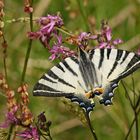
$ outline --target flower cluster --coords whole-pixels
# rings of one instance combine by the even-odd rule
[[[31,1],[33,0],[24,0],[24,12],[28,13],[32,13],[33,11],[33,7],[31,5]]]
[[[19,136],[26,140],[32,139],[35,140],[40,140],[41,136],[43,136],[43,138],[47,139],[48,137],[51,138],[49,127],[50,127],[51,123],[49,120],[48,122],[44,113],[46,112],[42,112],[39,116],[38,114],[38,118],[37,121],[36,126],[34,126],[30,125],[28,128],[21,132],[16,135]]]
[[[8,111],[6,115],[6,120],[3,126],[6,127],[7,127],[11,124],[16,124],[16,125],[20,124],[20,122],[17,116],[18,109],[19,107],[16,100],[15,96],[15,92],[14,91],[9,89],[9,91],[8,89],[6,93],[7,97],[7,107]]]
[[[18,109],[18,105],[15,98],[15,92],[8,87],[8,84],[7,84],[5,79],[3,75],[1,73],[0,76],[0,89],[1,89],[6,93],[7,103],[7,109],[8,111],[6,115],[6,119],[4,123],[0,125],[0,126],[4,128],[9,126],[11,124],[18,124],[18,120],[16,116],[17,111]]]
[[[66,41],[71,44],[74,45],[78,46],[84,49],[86,49],[86,48],[88,44],[89,40],[93,40],[97,39],[97,35],[94,35],[89,32],[90,33],[84,32],[83,32],[78,35],[74,35],[67,38]]]
[[[17,91],[20,95],[21,97],[21,101],[20,105],[21,113],[20,120],[21,118],[21,124],[24,126],[30,126],[28,125],[32,124],[33,120],[33,116],[29,108],[28,107],[29,99],[27,89],[27,84],[23,84],[23,85],[19,87]]]
[[[109,26],[107,22],[104,21],[102,22],[101,33],[99,33],[97,39],[98,43],[97,47],[100,48],[114,48],[118,45],[124,42],[120,39],[118,39],[112,40],[112,30]]]
[[[32,126],[30,126],[22,132],[17,134],[17,136],[18,136],[24,139],[25,140],[32,140],[30,139],[36,140],[40,140],[37,128]]]
[[[113,40],[112,37],[112,31],[106,21],[102,22],[101,31],[100,33],[94,34],[93,34],[89,32],[82,32],[78,35],[72,35],[71,33],[67,32],[68,37],[67,37],[62,40],[62,35],[60,32],[66,33],[66,31],[61,27],[64,25],[63,21],[59,15],[51,16],[53,15],[49,15],[45,17],[41,17],[37,22],[39,25],[39,30],[35,32],[30,32],[28,33],[28,37],[31,39],[39,39],[45,48],[47,48],[51,55],[49,58],[52,60],[56,60],[54,59],[59,58],[63,59],[70,56],[76,56],[77,54],[77,53],[71,50],[63,44],[66,43],[80,47],[84,49],[86,49],[90,40],[92,40],[96,42],[95,48],[114,48],[121,43],[122,43],[122,41],[121,39],[117,39]],[[49,42],[52,40],[52,43]],[[51,43],[51,47],[50,45]]]
[[[40,27],[40,30],[36,32],[28,32],[28,37],[31,39],[40,39],[44,46],[47,47],[51,38],[52,38],[52,34],[57,32],[56,28],[54,27],[59,27],[59,28],[63,26],[63,20],[59,17],[61,16],[56,15],[58,16],[53,16],[49,15],[45,17],[41,17],[38,21],[37,19],[37,23]]]
[[[55,36],[57,40],[56,44],[55,42],[52,48],[50,49],[51,57],[50,55],[49,59],[53,60],[57,58],[62,57],[62,59],[63,59],[69,56],[75,56],[75,52],[71,50],[67,47],[64,47],[62,41],[62,37],[60,34],[58,37],[57,33]]]
[[[2,73],[0,73],[0,89],[4,90],[4,91],[8,90],[8,84],[6,83],[6,79],[4,77]]]
[[[20,99],[19,97],[17,102],[17,98],[15,96],[15,91],[10,89],[7,83],[6,82],[5,78],[1,73],[0,75],[0,89],[1,89],[6,93],[7,103],[7,109],[6,118],[4,123],[0,125],[1,128],[6,128],[10,126],[11,125],[17,125],[22,127],[26,127],[26,130],[23,131],[25,137],[26,131],[29,132],[30,132],[30,137],[28,134],[26,138],[26,139],[30,139],[32,138],[36,140],[39,140],[37,130],[37,128],[32,126],[33,124],[33,116],[29,108],[28,107],[29,99],[27,89],[27,84],[24,84],[20,86],[17,90],[17,91],[20,95]],[[22,135],[22,132],[21,133]]]
[[[28,107],[29,102],[29,98],[28,91],[27,92],[28,85],[27,84],[23,84],[17,89],[18,101],[15,95],[16,92],[13,90],[11,90],[6,82],[5,78],[1,73],[0,76],[0,89],[1,89],[6,93],[7,101],[7,108],[6,119],[4,123],[0,125],[1,128],[6,128],[12,125],[16,126],[17,125],[23,127],[21,128],[25,128],[20,132],[17,132],[16,136],[18,136],[26,140],[34,139],[35,140],[40,140],[41,135],[42,136],[45,137],[51,137],[49,128],[51,124],[51,122],[46,120],[45,112],[43,112],[39,115],[38,116],[37,121],[35,124],[34,121],[33,115]],[[44,135],[45,133],[45,136]]]
[[[53,60],[60,57],[64,59],[65,58],[69,56],[71,56],[75,55],[75,52],[70,50],[70,49],[64,46],[62,40],[62,36],[57,29],[57,28],[61,28],[63,25],[64,24],[63,21],[59,15],[53,15],[55,16],[49,15],[48,16],[40,18],[37,22],[39,24],[40,28],[38,31],[34,32],[30,32],[28,33],[28,37],[31,39],[39,39],[41,41],[45,48],[47,48],[51,54],[50,59]],[[50,46],[50,42],[53,38],[55,40],[51,48]]]
[[[20,90],[24,85],[20,87],[19,86],[18,92],[21,93],[21,100],[20,104],[19,101],[18,103],[15,97],[15,93],[14,90],[9,89],[11,88],[7,88],[5,89],[7,100],[7,107],[8,113],[7,111],[5,123],[0,126],[4,127],[8,127],[11,124],[26,126],[28,126],[33,122],[33,118],[32,114],[29,109],[27,105],[27,104],[29,100],[27,94],[29,93],[22,91],[24,90]]]

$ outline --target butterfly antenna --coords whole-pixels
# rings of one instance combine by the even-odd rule
[[[91,123],[89,115],[89,113],[84,111],[87,122],[89,128],[93,136],[94,140],[98,140],[97,136],[96,135],[95,131],[92,126]]]

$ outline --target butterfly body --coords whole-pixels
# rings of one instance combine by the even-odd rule
[[[78,104],[88,112],[92,111],[93,107],[95,106],[94,99],[96,97],[98,97],[101,104],[108,105],[112,104],[112,98],[114,95],[114,89],[117,88],[119,81],[123,78],[127,76],[139,68],[140,68],[140,57],[134,53],[122,50],[114,49],[94,49],[88,52],[84,51],[85,50],[80,49],[79,56],[77,57],[69,57],[65,59],[57,65],[51,68],[49,72],[48,73],[43,75],[34,88],[33,93],[36,96],[59,97],[63,96],[70,99],[73,102],[78,102]]]

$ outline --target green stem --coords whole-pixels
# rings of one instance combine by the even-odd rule
[[[82,3],[81,4],[82,1],[81,0],[77,0],[77,4],[79,8],[80,12],[84,22],[86,31],[90,31],[88,24],[87,18],[85,12],[84,13],[85,10]]]
[[[10,140],[11,138],[11,137],[13,130],[14,126],[15,125],[11,124],[9,130],[7,140]]]
[[[32,46],[32,41],[30,38],[28,45],[28,47],[25,58],[23,70],[21,79],[21,83],[23,83],[25,81],[25,77],[27,68],[28,61],[29,59]],[[32,17],[33,19],[32,13],[30,13],[30,30],[33,31],[33,22]]]
[[[62,28],[55,27],[56,29],[65,34],[71,36],[73,36],[73,34],[69,33],[69,32]]]

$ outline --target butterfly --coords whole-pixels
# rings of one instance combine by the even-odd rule
[[[119,81],[132,73],[137,70],[140,66],[140,56],[134,53],[123,50],[117,49],[93,49],[87,52],[80,48],[78,57],[68,57],[58,64],[50,69],[48,73],[45,73],[35,85],[33,91],[33,95],[36,96],[59,97],[65,97],[69,99],[73,102],[76,102],[88,113],[92,111],[95,105],[94,100],[95,97],[98,97],[100,104],[108,105],[112,105],[112,99],[114,95],[114,90],[118,87]]]

